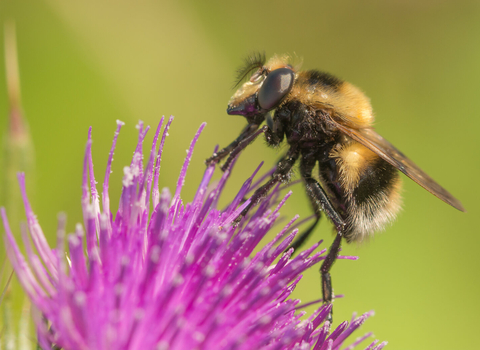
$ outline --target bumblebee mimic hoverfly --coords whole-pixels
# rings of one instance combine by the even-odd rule
[[[359,242],[381,230],[394,219],[401,206],[399,170],[428,191],[456,209],[464,211],[462,204],[390,143],[375,132],[372,126],[374,119],[369,99],[355,86],[329,74],[315,70],[301,71],[289,62],[289,56],[274,56],[267,62],[264,55],[256,54],[247,59],[245,67],[239,70],[237,85],[252,72],[251,78],[235,92],[228,104],[227,114],[244,116],[248,123],[237,139],[208,159],[207,164],[216,163],[229,155],[221,170],[226,169],[234,158],[259,135],[263,133],[269,146],[277,146],[285,140],[290,148],[279,162],[270,180],[254,192],[250,203],[240,215],[239,220],[278,183],[288,181],[294,164],[299,160],[299,170],[316,217],[314,224],[296,239],[292,246],[296,250],[311,233],[324,212],[334,224],[337,234],[328,254],[321,267],[323,301],[329,303],[333,297],[331,280],[329,272],[338,254],[342,237],[348,242]],[[318,181],[311,173],[318,162]]]

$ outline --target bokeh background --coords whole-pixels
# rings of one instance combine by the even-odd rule
[[[236,137],[245,122],[241,117],[225,115],[235,71],[245,55],[254,50],[266,51],[267,56],[277,53],[294,53],[304,58],[304,69],[318,68],[338,75],[363,89],[371,99],[377,118],[376,129],[462,201],[468,212],[461,214],[405,178],[404,207],[395,224],[371,242],[360,247],[345,245],[343,252],[361,257],[358,262],[338,261],[333,270],[334,290],[347,296],[335,302],[335,323],[349,319],[353,311],[363,312],[374,309],[377,315],[364,325],[363,332],[372,330],[378,339],[389,341],[388,349],[479,349],[480,279],[479,180],[480,164],[480,2],[476,0],[438,1],[276,1],[126,1],[5,0],[0,3],[0,24],[9,18],[16,22],[24,115],[28,120],[35,149],[35,171],[26,175],[34,188],[34,208],[51,243],[55,242],[56,214],[62,210],[68,214],[70,231],[81,220],[80,191],[82,159],[88,127],[93,126],[93,148],[97,181],[102,178],[117,118],[125,122],[116,151],[111,184],[112,203],[118,201],[123,166],[128,165],[137,137],[135,126],[139,119],[154,127],[162,115],[175,115],[162,162],[161,185],[173,188],[190,141],[201,122],[209,123],[196,147],[183,194],[185,200],[191,199],[204,167],[203,160],[209,156],[217,143],[224,146]],[[257,140],[240,158],[223,200],[230,198],[263,159],[269,168],[280,155]],[[308,271],[295,293],[304,302],[320,298],[319,275],[316,268]],[[304,218],[311,214],[302,186],[298,185],[283,212],[288,218],[298,213]],[[0,68],[0,133],[6,132],[8,110],[4,71]],[[322,238],[332,241],[330,224],[325,219],[308,244]],[[5,60],[0,53],[0,67]],[[18,233],[18,223],[12,223]]]

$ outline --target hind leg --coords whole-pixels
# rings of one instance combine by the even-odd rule
[[[308,159],[304,157],[300,166],[301,174],[305,182],[306,191],[315,209],[324,211],[334,224],[337,232],[337,234],[320,269],[322,284],[322,294],[324,303],[331,303],[333,299],[333,289],[330,271],[337,258],[341,245],[341,241],[345,228],[345,223],[343,219],[332,204],[326,193],[321,186],[312,176],[312,171],[316,161],[313,157]],[[332,315],[329,315],[329,320],[332,321]]]

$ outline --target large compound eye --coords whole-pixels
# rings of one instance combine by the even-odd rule
[[[294,73],[291,69],[287,68],[279,68],[269,73],[264,82],[258,93],[258,102],[260,106],[263,110],[270,110],[277,106],[288,93],[289,93],[293,86],[294,80]]]

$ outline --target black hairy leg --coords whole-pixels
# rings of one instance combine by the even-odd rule
[[[266,132],[269,128],[267,126],[263,126],[261,129],[249,135],[239,142],[237,146],[230,152],[229,156],[221,168],[222,171],[226,171],[232,162],[240,152],[244,149],[252,142],[261,134]]]
[[[323,209],[318,200],[315,196],[309,195],[308,196],[315,216],[315,220],[306,230],[296,237],[294,241],[287,249],[294,248],[294,253],[303,245],[319,223],[322,213]],[[311,178],[312,170],[315,164],[315,160],[311,161],[304,156],[300,166],[301,174],[307,187],[307,178]]]
[[[208,166],[214,163],[218,163],[220,161],[228,155],[243,141],[251,136],[256,132],[259,127],[259,124],[248,124],[242,131],[238,137],[234,141],[224,148],[219,151],[215,153],[209,158],[205,162]],[[238,154],[239,150],[237,153]]]
[[[235,220],[235,224],[236,223],[240,222],[242,218],[246,215],[251,208],[257,204],[262,198],[266,196],[271,189],[279,182],[287,182],[289,178],[289,174],[291,170],[299,156],[299,151],[295,148],[290,148],[286,155],[277,163],[277,167],[270,180],[256,190],[250,199],[250,202]]]
[[[345,222],[335,208],[334,208],[325,192],[318,182],[311,176],[316,160],[312,157],[304,157],[300,166],[301,174],[305,182],[306,190],[308,196],[316,212],[324,211],[328,217],[332,220],[336,229],[337,233],[333,243],[330,247],[326,257],[320,268],[322,291],[322,295],[324,303],[331,303],[333,299],[333,290],[330,272],[333,265],[336,260],[341,247],[341,239],[342,239],[345,226]],[[327,319],[332,323],[332,312]],[[319,219],[319,214],[317,214]]]
[[[319,222],[321,217],[321,212],[319,211],[315,211],[315,220],[306,230],[296,237],[294,241],[285,251],[287,251],[292,248],[294,249],[294,252],[297,252],[299,248],[303,245],[314,230]]]

